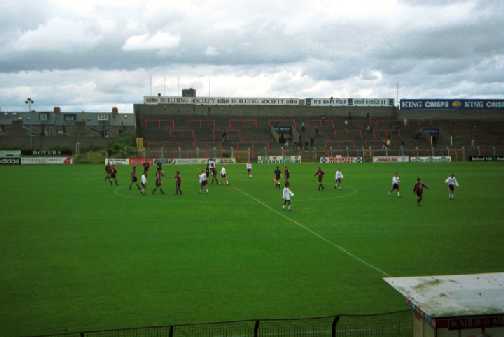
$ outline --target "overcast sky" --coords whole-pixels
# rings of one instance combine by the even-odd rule
[[[109,111],[114,105],[124,112],[132,112],[132,105],[150,93],[150,79],[152,75],[153,94],[179,95],[178,88],[194,87],[201,96],[317,97],[395,97],[396,86],[399,82],[399,96],[405,98],[457,97],[478,98],[504,98],[504,0],[321,0],[300,1],[254,0],[179,1],[121,0],[1,0],[0,5],[0,106],[2,111],[26,109],[24,102],[29,95],[35,100],[34,110],[45,110],[57,105],[68,111]]]

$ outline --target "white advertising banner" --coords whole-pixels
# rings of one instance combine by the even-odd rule
[[[321,164],[344,163],[362,163],[364,158],[360,157],[350,157],[338,155],[336,156],[324,156],[320,157],[320,162]]]
[[[129,165],[130,163],[129,159],[128,158],[124,159],[114,158],[106,158],[105,161],[105,165],[109,164],[110,163],[112,165]]]
[[[256,161],[260,164],[275,164],[292,163],[297,164],[301,163],[301,156],[258,156]]]
[[[430,163],[444,163],[451,162],[452,160],[451,156],[413,156],[409,158],[411,162]]]
[[[174,165],[206,165],[208,162],[209,158],[178,158],[173,160]],[[236,158],[214,158],[215,162],[218,164],[232,164],[236,163]]]
[[[22,157],[21,160],[21,165],[72,165],[73,163],[73,158],[71,157]]]
[[[400,163],[409,162],[409,156],[373,156],[373,163]]]
[[[21,157],[21,150],[0,150],[0,157],[5,158],[12,157],[17,158]]]

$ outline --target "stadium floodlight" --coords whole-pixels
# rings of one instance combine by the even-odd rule
[[[28,112],[29,112],[33,111],[31,109],[32,104],[34,104],[34,102],[31,97],[29,97],[25,100],[25,104],[29,105],[28,106]]]

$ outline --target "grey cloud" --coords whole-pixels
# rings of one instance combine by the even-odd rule
[[[197,80],[197,76],[225,76],[235,79],[245,76],[252,78],[269,77],[271,94],[292,94],[301,93],[321,96],[341,92],[356,92],[361,88],[389,97],[396,83],[400,81],[403,94],[423,96],[480,95],[487,93],[503,96],[503,87],[504,29],[504,2],[496,0],[462,1],[429,1],[402,0],[398,8],[411,18],[402,25],[394,24],[390,18],[355,19],[340,17],[322,20],[312,19],[303,22],[303,15],[296,17],[298,27],[291,29],[288,20],[279,20],[282,2],[276,3],[270,13],[264,12],[263,5],[254,3],[250,9],[234,2],[211,14],[200,11],[158,10],[148,11],[140,4],[130,7],[105,2],[97,8],[99,16],[79,18],[77,13],[62,12],[47,2],[9,1],[0,2],[0,74],[0,105],[17,105],[30,87],[44,104],[58,104],[81,107],[86,94],[92,106],[99,106],[102,102],[119,104],[138,100],[145,92],[145,79],[149,73],[169,70],[171,76],[183,75],[203,88],[205,83]],[[85,23],[97,42],[60,50],[38,48],[19,50],[13,47],[22,34],[34,30],[56,18],[63,18]],[[181,37],[178,46],[165,50],[124,50],[125,43],[130,36],[165,32]],[[439,13],[467,3],[475,10],[466,18],[446,14],[449,20],[436,24],[423,17],[424,12]],[[246,12],[242,20],[235,20],[236,11]],[[102,27],[112,20],[112,28]],[[303,11],[303,2],[295,4]]]

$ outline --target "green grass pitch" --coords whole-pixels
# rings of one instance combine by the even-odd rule
[[[127,189],[129,168],[119,167],[119,188],[105,185],[102,166],[34,167],[0,167],[2,177],[0,229],[0,327],[2,336],[32,335],[58,332],[195,322],[264,318],[318,316],[345,313],[375,313],[405,309],[404,300],[382,281],[383,273],[393,276],[495,272],[504,270],[504,217],[503,212],[504,166],[494,163],[453,163],[449,164],[368,164],[340,165],[345,176],[343,190],[332,189],[335,165],[324,165],[326,190],[319,193],[314,176],[317,164],[290,165],[292,190],[295,194],[292,212],[282,210],[280,192],[272,186],[273,165],[254,165],[254,178],[248,179],[244,164],[228,166],[230,186],[211,186],[208,194],[198,193],[197,166],[179,166],[183,177],[183,197],[174,197],[174,167],[166,166],[165,195],[143,196]],[[429,186],[422,206],[417,208],[412,188],[418,174]],[[453,171],[461,184],[454,201],[449,201],[444,180]],[[400,172],[402,183],[402,198],[388,195],[392,173]]]

